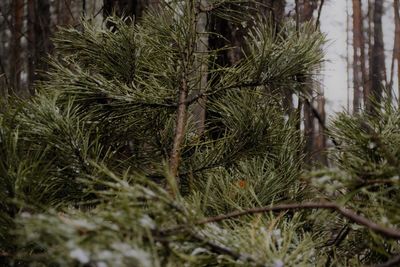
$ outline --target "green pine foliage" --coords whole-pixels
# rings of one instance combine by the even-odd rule
[[[216,8],[209,11],[209,15],[219,16],[249,28],[243,48],[243,58],[233,66],[218,66],[217,56],[233,47],[223,47],[205,54],[196,51],[196,43],[202,33],[197,32],[195,24],[199,11],[192,1],[166,1],[162,6],[147,13],[138,25],[127,19],[109,18],[101,29],[84,20],[82,29],[61,29],[54,39],[55,53],[49,63],[51,67],[46,79],[37,84],[37,95],[29,100],[12,100],[0,115],[0,266],[256,266],[354,266],[384,262],[400,252],[398,243],[331,211],[314,209],[271,212],[242,216],[217,222],[201,223],[202,219],[239,210],[285,203],[330,200],[354,210],[382,226],[394,228],[399,224],[398,207],[399,111],[389,105],[372,114],[364,113],[354,116],[341,113],[329,128],[331,136],[337,144],[330,152],[333,168],[307,172],[303,162],[303,142],[295,114],[288,115],[282,100],[287,91],[305,96],[309,90],[303,80],[312,79],[323,57],[321,47],[325,38],[309,23],[298,28],[289,21],[277,28],[263,18],[254,19],[241,13],[255,7],[239,1],[224,1],[212,1]],[[190,101],[181,150],[179,172],[180,183],[176,185],[168,170],[168,162],[174,139],[179,94],[183,78],[187,83],[189,97],[196,98],[200,81],[205,74],[209,80],[202,93],[207,96],[205,130],[199,136],[192,108],[196,101]],[[205,59],[208,66],[207,74],[202,73],[198,62]],[[170,190],[179,192],[173,197]]]

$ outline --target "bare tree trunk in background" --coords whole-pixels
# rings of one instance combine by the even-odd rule
[[[36,61],[35,63],[36,57],[35,58],[36,52],[36,45],[35,30],[35,26],[34,26],[36,22],[35,19],[35,0],[28,0],[27,6],[28,4],[27,29],[27,33],[28,41],[27,39],[28,45],[27,57],[28,63],[28,88],[31,94],[33,94],[33,85],[35,78],[35,69]]]
[[[36,0],[35,16],[36,20],[34,25],[35,45],[36,43],[35,52],[35,59],[34,61],[36,65],[35,67],[36,71],[45,71],[47,68],[47,64],[44,60],[45,56],[50,53],[52,48],[50,39],[51,33],[51,23],[50,4],[50,0]],[[37,79],[39,75],[36,75],[35,79]]]
[[[87,8],[86,0],[82,0],[82,16],[86,16]]]
[[[347,86],[346,107],[348,113],[350,113],[350,93],[351,83],[350,78],[351,68],[350,55],[349,51],[350,47],[350,23],[349,4],[349,0],[346,0],[346,60],[347,80]]]
[[[321,120],[320,124],[318,124],[318,133],[316,139],[316,149],[317,153],[318,161],[326,166],[328,165],[328,162],[327,157],[325,152],[326,146],[326,135],[324,127],[326,123],[325,102],[324,92],[321,90],[320,94],[317,98],[317,111]]]
[[[394,0],[393,6],[394,10],[395,29],[394,38],[393,53],[392,58],[391,69],[389,86],[388,90],[392,90],[391,91],[390,97],[394,91],[394,71],[396,61],[397,63],[397,79],[398,85],[397,83],[398,89],[397,87],[399,94],[400,92],[400,25],[399,4],[399,0]],[[400,99],[400,94],[399,97]]]
[[[383,89],[385,85],[386,77],[385,58],[383,38],[382,24],[383,6],[383,0],[375,0],[374,6],[373,17],[373,44],[372,49],[370,57],[370,76],[372,88],[371,89],[371,96],[377,105],[381,102],[382,98]],[[367,108],[369,112],[373,111],[372,103],[368,99]]]
[[[203,93],[207,89],[208,81],[208,64],[209,56],[208,54],[209,38],[207,26],[208,26],[208,17],[206,12],[200,12],[197,17],[197,21],[196,30],[199,35],[197,40],[196,49],[196,63],[198,71],[199,79],[198,86],[198,90],[193,91],[195,95]],[[202,136],[204,132],[205,128],[206,110],[206,97],[204,96],[199,98],[197,102],[193,107],[193,116],[196,124],[197,132],[198,136]],[[208,6],[208,0],[201,0],[200,5],[204,7]]]
[[[58,0],[57,3],[56,10],[57,8],[57,25],[61,26],[65,26],[70,25],[74,23],[76,19],[74,14],[73,13],[73,5],[70,0]]]
[[[312,110],[314,101],[313,97],[312,82],[306,78],[307,90],[310,97],[308,102],[307,100],[303,105],[304,121],[304,125],[305,147],[306,159],[305,159],[307,163],[311,163],[313,159],[316,146],[315,139],[316,139],[315,128],[315,118]],[[300,12],[300,22],[312,21],[314,12],[318,7],[318,3],[314,0],[303,0],[299,6]]]
[[[361,108],[361,104],[363,88],[365,88],[366,75],[365,56],[365,44],[363,32],[362,16],[362,12],[361,1],[357,0],[353,0],[353,63],[353,84],[354,88],[353,103],[353,113],[358,113]]]
[[[8,57],[9,51],[9,47],[8,45],[9,39],[7,35],[8,25],[7,19],[9,8],[9,0],[0,1],[0,97],[5,99],[8,95],[8,90],[10,86],[9,81],[9,70],[8,66],[9,56]]]
[[[371,69],[371,62],[373,42],[373,9],[374,11],[373,4],[373,0],[368,0],[368,7],[367,22],[368,28],[367,26],[368,46],[368,54],[366,57],[366,62],[368,62],[368,66],[367,73],[368,74],[366,84],[364,90],[364,106],[366,110],[370,110],[371,109],[370,105],[371,105],[370,99],[372,88]]]
[[[22,55],[21,42],[22,32],[24,12],[24,0],[12,0],[12,29],[11,36],[12,34],[11,45],[11,52],[10,56],[11,56],[9,64],[10,64],[10,78],[14,94],[19,94],[21,87],[21,78],[22,62],[21,53]]]

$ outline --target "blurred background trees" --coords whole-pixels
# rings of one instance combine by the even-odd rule
[[[150,7],[156,7],[159,2],[158,0],[137,0],[133,1],[123,0],[58,0],[54,1],[46,0],[4,0],[0,5],[0,81],[2,100],[6,99],[6,95],[16,95],[24,98],[35,94],[33,83],[44,79],[44,74],[48,68],[47,56],[52,54],[53,48],[52,38],[58,27],[69,27],[80,28],[80,20],[82,16],[100,23],[109,15],[128,16],[134,17],[135,23],[139,23],[143,12]],[[326,158],[323,153],[326,143],[323,129],[325,122],[324,100],[322,87],[316,82],[307,81],[304,86],[309,87],[307,94],[294,96],[287,90],[280,88],[270,88],[270,90],[282,91],[281,98],[286,104],[288,113],[293,114],[298,113],[298,118],[303,122],[299,127],[303,129],[307,141],[306,148],[309,163],[316,159],[320,162],[326,164]],[[221,17],[210,16],[205,12],[202,21],[199,22],[198,29],[205,32],[211,30],[220,34],[208,36],[204,35],[198,49],[203,49],[207,46],[211,49],[220,49],[217,61],[219,65],[233,65],[241,59],[243,48],[242,44],[250,25],[242,25]],[[293,1],[263,0],[257,6],[266,19],[273,21],[278,31],[284,17],[297,16]],[[317,19],[318,8],[323,6],[314,0],[305,0],[297,2],[300,19],[298,23]],[[198,105],[195,113],[199,120],[200,130],[206,111]],[[223,49],[233,43],[234,49]],[[250,14],[256,17],[257,12],[249,10]],[[207,77],[203,78],[203,87],[207,81]],[[207,1],[203,1],[202,5],[207,6]],[[314,116],[318,113],[318,119]],[[200,85],[199,91],[203,90]],[[211,66],[202,65],[207,68]]]
[[[53,49],[52,37],[59,27],[80,27],[80,18],[84,16],[100,24],[108,15],[129,16],[134,17],[135,23],[140,23],[141,16],[148,8],[157,6],[159,0],[54,0],[3,0],[0,4],[0,79],[1,95],[3,100],[9,95],[28,97],[35,94],[33,83],[44,78],[43,73],[48,69],[46,57],[52,53]],[[352,47],[348,60],[350,74],[352,112],[357,113],[362,109],[373,111],[373,105],[380,103],[384,97],[396,101],[399,95],[400,37],[399,1],[373,1],[346,0],[348,4],[349,23],[347,27],[351,37],[349,43]],[[326,120],[324,86],[318,81],[305,81],[304,85],[309,88],[307,94],[294,96],[287,90],[280,96],[291,114],[298,113],[306,142],[307,161],[311,163],[316,161],[325,165],[328,164],[324,151],[328,144],[324,131]],[[241,59],[243,48],[242,43],[247,33],[246,25],[232,23],[223,18],[210,16],[205,14],[198,26],[201,31],[211,30],[221,35],[205,36],[199,45],[213,49],[221,48],[217,61],[222,65],[233,65]],[[325,1],[309,0],[263,0],[258,7],[266,18],[274,22],[278,28],[283,18],[291,17],[300,24],[306,21],[313,21],[318,26],[323,18],[319,17]],[[391,58],[386,48],[382,19],[386,16],[394,17],[394,37]],[[200,121],[204,118],[206,109],[197,108],[197,115]],[[229,43],[234,44],[234,49],[223,49]],[[326,4],[335,4],[328,0]],[[208,80],[205,76],[203,83]],[[204,0],[203,5],[208,3]]]

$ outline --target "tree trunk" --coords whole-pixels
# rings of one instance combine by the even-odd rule
[[[376,105],[381,103],[383,89],[385,85],[386,77],[385,59],[384,48],[383,35],[382,26],[383,4],[383,0],[375,0],[374,6],[373,17],[373,40],[372,51],[370,59],[370,77],[372,84],[371,92],[371,96]],[[373,111],[373,103],[369,100],[368,108],[369,112]]]
[[[318,161],[327,166],[328,164],[327,156],[325,152],[326,146],[326,135],[324,127],[325,127],[326,122],[325,103],[325,99],[324,94],[325,93],[321,92],[319,93],[322,94],[317,97],[317,109],[319,116],[321,120],[318,125],[318,133],[316,137],[316,149],[317,153]]]
[[[349,0],[346,0],[346,60],[347,80],[346,78],[347,86],[346,105],[346,109],[349,114],[350,112],[350,99],[351,83],[350,78],[351,68],[350,55],[349,51],[350,47],[350,23],[349,4]]]
[[[209,56],[208,54],[209,38],[207,26],[208,22],[207,13],[205,12],[200,12],[197,17],[196,31],[199,35],[196,46],[197,58],[196,66],[199,78],[198,89],[194,91],[195,95],[204,93],[207,88],[208,82],[208,64]],[[196,125],[197,131],[198,136],[202,136],[204,132],[205,128],[206,110],[206,97],[204,96],[199,98],[197,102],[193,108],[193,114]],[[200,5],[204,7],[208,6],[208,0],[200,0]]]
[[[65,26],[70,25],[73,23],[75,23],[75,17],[73,13],[73,6],[71,2],[71,0],[59,0],[57,3],[57,8],[56,6],[57,12],[57,25],[61,26]]]
[[[313,101],[314,103],[312,85],[311,79],[304,82],[308,85],[305,86],[311,86],[307,89],[309,96],[309,100],[305,102],[303,106],[304,122],[305,149],[306,157],[306,162],[311,163],[314,157],[313,155],[315,151],[315,130],[316,132],[315,126],[315,122],[314,124],[315,118],[313,112]],[[314,0],[303,0],[301,5],[299,5],[300,18],[300,22],[312,21],[314,12],[318,7],[317,2]]]
[[[34,32],[36,45],[35,50],[35,56],[36,70],[43,71],[47,70],[47,64],[44,60],[45,56],[50,53],[52,48],[50,40],[51,32],[51,23],[50,4],[50,0],[35,0],[36,6],[36,22],[34,26],[35,34]]]
[[[361,107],[362,94],[364,86],[366,79],[365,56],[364,35],[363,37],[362,12],[361,1],[357,0],[353,0],[353,63],[353,86],[354,90],[353,101],[353,113],[357,113],[360,111]]]
[[[189,79],[195,63],[195,54],[198,37],[196,30],[198,16],[196,16],[194,1],[188,1],[188,7],[191,12],[190,24],[187,41],[183,49],[180,53],[182,56],[181,68],[182,70],[180,80],[179,95],[177,112],[172,149],[170,153],[169,164],[169,174],[176,185],[170,185],[173,196],[175,195],[175,191],[179,190],[180,184],[179,171],[182,145],[184,140],[187,123],[187,118],[188,104],[187,102],[189,90]]]
[[[36,45],[35,30],[35,26],[34,26],[36,22],[35,17],[36,16],[35,11],[35,0],[28,0],[28,16],[27,27],[28,44],[27,42],[28,48],[27,52],[28,66],[28,86],[29,90],[33,95],[33,85],[35,78],[35,65]]]
[[[181,147],[184,139],[187,117],[187,104],[186,102],[188,94],[188,89],[187,78],[183,73],[179,95],[179,102],[177,114],[176,124],[174,136],[173,147],[170,156],[170,166],[169,173],[175,180],[178,187],[180,183],[179,178],[179,169],[181,153]]]
[[[9,56],[9,38],[7,34],[8,24],[6,20],[9,14],[6,14],[6,10],[8,10],[9,0],[5,0],[0,2],[0,97],[5,99],[8,95],[8,90],[10,86],[9,77],[9,70],[8,66]]]
[[[399,0],[394,0],[393,6],[394,10],[395,27],[393,51],[391,69],[390,80],[389,85],[390,93],[391,91],[390,96],[392,95],[392,91],[394,91],[394,86],[393,82],[394,78],[394,70],[396,62],[397,62],[397,83],[398,81],[397,87],[399,94],[400,92],[400,25],[399,4]]]
[[[24,0],[13,0],[12,3],[12,33],[11,31],[12,37],[11,44],[10,75],[10,79],[12,83],[13,90],[16,95],[20,94],[21,84],[21,78],[20,76],[22,68],[21,47],[21,43],[22,31],[24,12]]]

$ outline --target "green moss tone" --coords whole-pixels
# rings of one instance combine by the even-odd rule
[[[358,266],[399,260],[399,195],[400,113],[389,104],[372,115],[362,113],[354,117],[341,113],[328,129],[336,144],[330,151],[332,168],[306,171],[303,165],[303,142],[295,113],[288,115],[282,99],[287,91],[301,95],[309,92],[301,77],[312,78],[323,58],[321,50],[324,39],[309,23],[297,29],[290,20],[277,29],[261,18],[251,22],[244,42],[242,59],[230,66],[217,65],[219,53],[233,48],[228,46],[200,53],[195,48],[201,34],[196,31],[195,23],[200,11],[193,1],[168,1],[145,15],[140,24],[111,17],[105,24],[113,27],[98,28],[85,21],[81,30],[62,28],[55,38],[55,54],[50,61],[51,68],[45,81],[37,83],[37,95],[28,101],[12,100],[0,115],[0,266],[276,266]],[[215,1],[214,8],[207,11],[210,15],[223,17],[233,23],[246,24],[250,18],[238,14],[237,10],[251,8],[240,1]],[[200,98],[207,104],[204,128],[199,134],[193,110]],[[208,81],[199,93],[198,86],[205,74]],[[198,61],[205,61],[208,67],[204,74]]]

